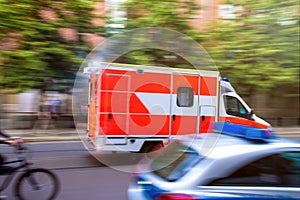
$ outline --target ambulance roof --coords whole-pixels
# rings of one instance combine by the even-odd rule
[[[218,75],[219,73],[219,71],[200,70],[196,69],[190,69],[178,68],[166,67],[147,65],[139,65],[129,64],[115,63],[100,62],[96,63],[90,63],[89,66],[84,69],[85,73],[90,73],[90,71],[93,73],[99,69],[108,68],[125,69],[129,70],[134,68],[135,69],[146,69],[158,71],[178,72],[192,74],[197,74],[206,73]]]

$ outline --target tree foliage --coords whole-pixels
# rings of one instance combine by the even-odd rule
[[[228,0],[226,3],[234,5],[237,10],[235,19],[214,21],[209,29],[200,31],[193,30],[189,25],[189,17],[198,9],[202,9],[192,1],[184,1],[170,0],[166,2],[145,0],[141,1],[135,0],[128,0],[124,5],[128,15],[127,16],[126,29],[146,27],[163,27],[178,31],[192,37],[202,45],[204,46],[220,70],[223,76],[229,77],[231,81],[242,95],[250,95],[259,92],[263,92],[294,95],[298,95],[299,91],[299,4],[297,0],[277,1],[279,0],[259,0],[255,1],[247,0]],[[120,61],[125,62],[129,62],[138,64],[153,63],[157,62],[161,64],[168,62],[175,66],[178,61],[179,66],[186,67],[182,62],[184,60],[168,60],[164,59],[165,56],[169,57],[168,53],[146,49],[144,50],[132,52],[124,56]]]
[[[220,68],[221,73],[230,78],[233,83],[237,86],[240,93],[251,95],[256,92],[265,92],[274,93],[278,92],[280,95],[289,94],[299,95],[299,2],[295,0],[280,1],[274,0],[260,0],[254,1],[236,0],[230,2],[244,9],[239,13],[237,18],[232,20],[224,20],[220,21],[208,30],[205,44],[214,60]]]
[[[92,6],[91,1],[83,1],[79,0],[69,1],[65,0],[61,1],[55,1],[47,0],[43,1],[29,0],[21,0],[17,1],[7,0],[0,0],[0,60],[1,60],[0,67],[0,89],[7,89],[11,91],[21,91],[30,88],[43,88],[49,86],[49,81],[44,80],[60,79],[62,81],[70,81],[73,75],[75,70],[79,67],[82,60],[79,55],[88,48],[80,39],[79,33],[84,33],[93,31],[93,27],[91,23],[91,14]]]
[[[213,23],[211,28],[204,31],[197,31],[192,29],[189,24],[189,17],[193,15],[195,11],[202,8],[196,5],[195,0],[180,1],[176,0],[161,1],[155,0],[127,0],[122,6],[127,12],[127,21],[123,21],[126,30],[145,27],[162,27],[178,31],[192,37],[207,49],[224,77],[226,75],[242,94],[251,94],[258,92],[281,93],[299,95],[299,2],[295,0],[280,1],[276,0],[227,0],[227,3],[240,7],[236,19],[222,20]],[[49,84],[48,79],[72,79],[74,69],[78,68],[82,59],[80,58],[87,49],[86,45],[80,40],[80,36],[75,34],[75,38],[62,37],[62,30],[72,30],[76,33],[84,33],[97,31],[91,24],[92,1],[75,0],[71,1],[64,0],[60,1],[22,0],[17,1],[7,0],[0,0],[0,89],[10,89],[16,91],[32,88],[41,88],[44,83]],[[172,55],[164,51],[155,51],[151,49],[143,49],[145,50],[132,52],[119,59],[120,62],[128,62],[145,64],[156,62],[163,64],[170,62],[174,65],[179,62],[179,67],[187,67],[183,58],[172,59]],[[48,13],[48,19],[42,13]]]
[[[190,27],[189,18],[193,15],[196,10],[201,8],[196,4],[195,0],[180,1],[176,0],[158,1],[160,0],[128,0],[122,5],[123,9],[127,11],[127,20],[128,21],[124,22],[125,30],[131,30],[137,28],[143,28],[152,27],[165,28],[182,33],[189,35],[193,35],[196,31]],[[184,67],[184,68],[192,66],[185,59],[173,53],[162,50],[147,48],[149,49],[142,49],[131,52],[123,56],[116,61],[119,62],[130,63],[137,64],[156,64],[162,66]]]
[[[145,0],[141,1],[137,0],[128,0],[124,5],[127,11],[128,15],[128,21],[126,25],[127,30],[128,29],[146,27],[162,27],[171,29],[186,33],[191,29],[188,22],[188,18],[194,14],[195,10],[200,9],[197,5],[194,0],[181,1],[175,0],[162,1],[156,0]]]

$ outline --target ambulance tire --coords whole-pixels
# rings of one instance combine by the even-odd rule
[[[164,147],[162,141],[146,141],[143,145],[143,146],[140,152],[143,153],[147,153],[154,152],[158,150],[159,150]]]

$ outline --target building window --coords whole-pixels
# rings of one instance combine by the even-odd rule
[[[219,15],[221,19],[234,19],[238,16],[235,13],[235,7],[233,5],[227,4],[222,4],[224,5],[219,5]]]
[[[191,107],[193,106],[194,98],[194,92],[193,88],[189,87],[179,87],[177,91],[177,106],[180,107]]]

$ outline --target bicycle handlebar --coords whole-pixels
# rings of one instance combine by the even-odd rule
[[[24,140],[21,138],[9,138],[9,139],[5,141],[3,141],[7,144],[15,148],[15,153],[18,154],[24,154],[28,149],[28,148],[24,146]]]

